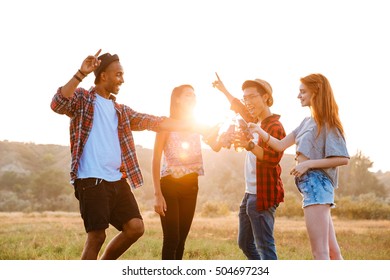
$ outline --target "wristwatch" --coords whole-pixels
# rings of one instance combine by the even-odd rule
[[[250,151],[254,149],[255,145],[256,144],[252,141],[251,140],[245,148],[247,151]]]

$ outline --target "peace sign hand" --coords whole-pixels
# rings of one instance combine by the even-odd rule
[[[101,49],[99,49],[95,55],[90,55],[83,61],[81,66],[80,71],[86,75],[87,75],[92,72],[97,68],[98,68],[101,62],[102,61],[98,60],[98,57],[101,51]]]

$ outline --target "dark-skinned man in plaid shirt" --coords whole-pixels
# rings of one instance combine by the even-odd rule
[[[81,66],[68,82],[58,89],[51,102],[51,109],[57,113],[67,115],[70,119],[71,177],[75,190],[75,196],[79,200],[81,216],[83,220],[87,236],[81,259],[97,259],[101,248],[106,238],[106,230],[110,224],[120,231],[109,243],[100,258],[105,259],[117,259],[135,242],[144,234],[144,224],[136,201],[130,187],[137,188],[143,184],[143,179],[137,159],[132,131],[150,130],[156,132],[164,130],[172,131],[177,130],[196,130],[193,123],[174,120],[169,118],[154,116],[137,112],[125,105],[116,103],[115,97],[124,81],[124,72],[118,56],[107,53],[99,56],[101,49],[94,55],[90,55],[83,61]],[[88,90],[78,87],[80,82],[92,71],[95,75],[95,86]]]

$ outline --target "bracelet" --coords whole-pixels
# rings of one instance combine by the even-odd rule
[[[76,75],[73,76],[73,77],[80,82],[83,80],[81,79]]]
[[[79,69],[78,72],[84,77],[88,76]]]
[[[244,148],[248,151],[252,151],[255,147],[255,143],[252,141],[250,141],[247,146],[247,147]]]
[[[270,134],[268,132],[268,137],[266,141],[265,140],[265,144],[269,144],[268,143],[270,140]]]

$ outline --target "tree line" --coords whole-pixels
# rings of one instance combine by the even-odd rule
[[[78,204],[74,196],[73,188],[69,182],[70,156],[69,147],[56,145],[38,145],[31,143],[23,143],[3,141],[0,144],[0,211],[22,211],[26,212],[35,211],[78,211]],[[216,154],[213,150],[204,149],[203,154],[205,169],[205,176],[200,177],[199,183],[200,187],[198,201],[197,211],[212,214],[236,211],[243,195],[244,189],[244,164],[245,152],[238,153],[233,150],[223,150]],[[351,158],[349,166],[340,167],[339,182],[339,187],[336,191],[336,197],[345,204],[355,201],[358,206],[363,201],[373,201],[381,206],[390,207],[390,172],[382,173],[374,173],[369,171],[373,163],[366,155],[359,151]],[[152,150],[137,146],[137,153],[144,178],[144,186],[134,191],[142,211],[153,211],[154,192],[152,184],[151,167]],[[286,196],[284,208],[286,213],[293,210],[298,214],[301,212],[300,205],[300,195],[295,186],[293,177],[289,175],[289,171],[295,163],[293,155],[285,154],[281,160],[282,172],[282,178],[286,192]]]

